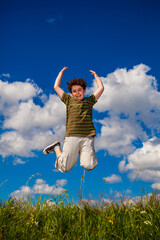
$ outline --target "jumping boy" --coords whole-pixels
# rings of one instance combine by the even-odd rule
[[[55,152],[57,159],[55,164],[55,168],[62,172],[68,172],[74,167],[78,160],[78,156],[80,155],[80,166],[88,170],[94,169],[98,165],[97,159],[94,148],[94,138],[96,134],[95,128],[92,121],[92,110],[93,106],[104,91],[104,87],[102,82],[98,75],[94,71],[90,70],[96,81],[97,85],[97,89],[91,96],[83,98],[85,94],[87,85],[84,80],[80,78],[72,80],[67,83],[69,91],[72,95],[72,97],[66,93],[61,89],[61,81],[63,74],[68,67],[64,67],[59,73],[56,80],[54,85],[54,89],[59,96],[62,101],[66,104],[67,112],[66,127],[66,131],[63,148],[63,153],[61,150],[59,141],[55,142],[44,149],[43,153],[46,155],[47,154]]]

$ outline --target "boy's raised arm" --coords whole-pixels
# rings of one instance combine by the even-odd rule
[[[66,69],[68,69],[68,67],[64,67],[59,73],[57,77],[54,85],[54,89],[61,99],[64,92],[61,88],[60,85],[61,85],[61,81],[63,74]]]
[[[95,97],[95,98],[97,101],[99,97],[100,97],[104,90],[104,87],[102,82],[100,78],[96,73],[97,72],[95,72],[91,70],[90,71],[91,73],[95,78],[97,85],[97,90],[93,93]]]

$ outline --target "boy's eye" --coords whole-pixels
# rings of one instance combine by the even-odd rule
[[[73,93],[80,92],[83,90],[79,89],[76,91],[77,90],[73,90]]]

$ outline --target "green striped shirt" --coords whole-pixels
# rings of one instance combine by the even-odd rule
[[[93,94],[89,97],[86,97],[82,100],[78,100],[72,97],[66,93],[64,92],[61,99],[66,105],[67,110],[66,115],[66,135],[64,136],[72,136],[89,137],[94,136],[96,135],[96,131],[92,121],[92,111],[93,105],[97,102],[94,95]]]

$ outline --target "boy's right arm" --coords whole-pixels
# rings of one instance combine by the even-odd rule
[[[61,81],[63,74],[66,69],[68,69],[68,67],[64,67],[59,73],[57,77],[54,85],[54,89],[61,99],[64,92],[61,88],[60,85],[61,85]]]

